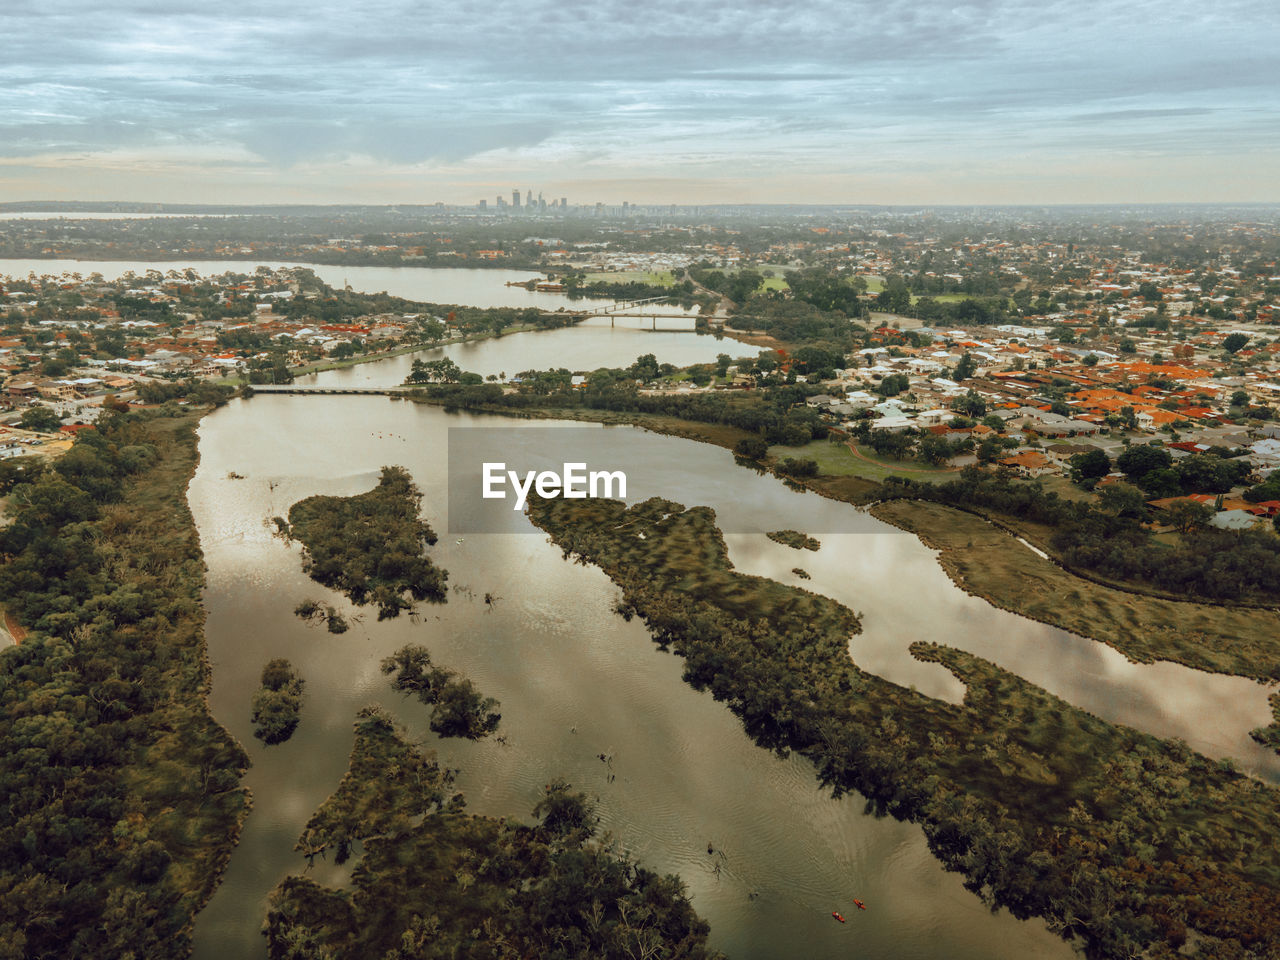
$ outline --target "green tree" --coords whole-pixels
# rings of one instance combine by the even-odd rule
[[[1094,450],[1072,456],[1069,461],[1072,479],[1077,482],[1100,479],[1111,471],[1111,460],[1103,450]]]
[[[52,432],[58,430],[61,420],[57,413],[48,407],[40,405],[30,407],[24,411],[18,422],[19,428],[40,432]]]
[[[877,454],[892,456],[900,461],[914,446],[915,438],[911,435],[903,431],[893,431],[882,429],[871,429],[868,441]]]
[[[916,445],[915,456],[924,463],[937,466],[945,462],[956,453],[956,449],[950,441],[943,437],[933,433],[927,433],[922,435]]]
[[[1147,511],[1146,498],[1141,490],[1129,484],[1116,483],[1100,487],[1097,492],[1100,507],[1105,511],[1115,516],[1139,519],[1145,518]]]
[[[406,384],[450,383],[459,383],[462,378],[462,371],[452,359],[446,357],[427,361],[416,359],[411,363],[411,370],[405,380]]]
[[[1241,333],[1231,333],[1223,341],[1222,346],[1228,352],[1234,354],[1243,348],[1249,341],[1249,337]]]
[[[967,393],[954,399],[951,403],[952,410],[971,418],[982,418],[986,413],[986,401],[971,388]]]
[[[629,372],[634,379],[644,382],[656,380],[660,374],[660,367],[653,353],[641,355],[629,368]]]
[[[1169,467],[1172,463],[1172,457],[1168,450],[1161,447],[1148,445],[1135,445],[1127,448],[1116,457],[1116,466],[1131,480],[1138,480],[1153,470]]]
[[[1193,500],[1180,500],[1169,505],[1165,512],[1165,516],[1168,522],[1183,534],[1204,528],[1214,513],[1213,509],[1204,504],[1199,503]]]

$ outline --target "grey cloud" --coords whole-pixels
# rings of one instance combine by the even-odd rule
[[[896,2],[657,0],[641,5],[621,0],[493,0],[487,4],[385,0],[374,7],[330,0],[221,3],[76,0],[8,0],[0,10],[0,156],[186,142],[242,146],[282,170],[302,161],[369,155],[384,163],[459,162],[486,151],[553,143],[581,158],[624,166],[638,143],[657,158],[668,140],[671,168],[689,161],[682,144],[706,128],[698,156],[732,167],[746,154],[817,164],[820,150],[874,144],[884,157],[907,159],[931,143],[1056,148],[1086,136],[1125,150],[1146,135],[1172,150],[1213,130],[1233,144],[1270,142],[1256,127],[1279,126],[1271,95],[1280,82],[1275,50],[1280,20],[1272,8],[1243,0],[1208,6],[1196,0],[1034,2],[1030,0],[900,0]],[[56,116],[34,120],[32,103]]]

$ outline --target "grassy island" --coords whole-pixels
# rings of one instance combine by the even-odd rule
[[[384,466],[375,489],[352,497],[312,496],[291,506],[287,524],[277,521],[277,526],[304,545],[304,569],[314,581],[342,592],[357,606],[375,602],[379,609],[378,620],[394,618],[418,601],[445,602],[448,572],[435,566],[423,551],[438,540],[430,525],[419,517],[421,494],[404,467]]]
[[[203,633],[203,557],[184,493],[197,461],[195,427],[199,414],[174,408],[176,416],[106,413],[94,429],[81,431],[71,451],[38,476],[11,489],[8,524],[0,533],[0,591],[7,609],[28,630],[22,644],[0,653],[0,771],[7,813],[0,821],[0,957],[181,957],[189,951],[192,917],[212,896],[250,803],[238,780],[249,762],[244,751],[210,715],[207,703],[209,672]]]
[[[265,666],[262,673],[260,689],[254,694],[252,701],[252,720],[255,726],[254,735],[269,746],[287,741],[292,735],[300,720],[304,682],[286,659],[274,659]]]
[[[620,501],[531,500],[531,517],[572,558],[597,565],[622,588],[625,607],[642,617],[658,642],[685,658],[685,680],[726,702],[760,745],[782,752],[798,749],[816,764],[820,780],[837,794],[857,790],[873,810],[920,823],[936,856],[988,902],[1022,917],[1041,916],[1064,937],[1079,937],[1094,957],[1173,956],[1193,933],[1209,956],[1270,957],[1280,948],[1280,792],[1173,742],[1102,721],[980,658],[938,644],[916,643],[912,654],[944,665],[969,688],[960,706],[934,700],[860,670],[849,656],[849,635],[859,627],[852,613],[828,598],[733,571],[711,510],[651,499],[628,510]]]
[[[819,550],[821,545],[817,539],[806,535],[797,531],[789,530],[770,531],[765,535],[771,540],[795,549],[803,549],[813,551]]]
[[[627,960],[641,956],[664,960],[714,960],[705,943],[708,927],[691,909],[679,878],[654,874],[617,853],[610,842],[594,834],[594,817],[584,797],[558,781],[549,784],[532,825],[465,814],[463,798],[452,791],[453,773],[407,741],[382,711],[370,707],[359,712],[349,770],[336,792],[322,805],[305,829],[297,848],[312,857],[332,848],[341,861],[353,854],[356,840],[362,852],[349,889],[330,889],[302,876],[289,876],[273,891],[265,931],[272,960],[299,957],[327,957],[336,960],[428,960],[463,957],[475,960],[552,956],[573,960]]]

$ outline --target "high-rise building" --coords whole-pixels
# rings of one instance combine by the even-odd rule
[[[567,197],[560,197],[560,207],[562,211],[567,210]]]
[[[517,188],[512,190],[512,207],[519,211],[521,205],[521,197],[520,192]]]
[[[532,208],[534,204],[532,192],[531,188],[527,190],[526,199],[526,207]]]
[[[478,203],[478,209],[483,212],[487,210],[487,199],[480,199]]]

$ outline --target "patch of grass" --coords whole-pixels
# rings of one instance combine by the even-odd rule
[[[818,464],[820,475],[838,477],[859,477],[879,482],[890,476],[902,475],[924,480],[948,479],[954,477],[955,471],[908,459],[900,461],[879,458],[871,448],[857,445],[858,454],[854,453],[846,443],[825,439],[812,441],[806,445],[794,447],[778,445],[769,447],[769,455],[778,459],[786,457],[814,459]]]
[[[941,551],[940,562],[959,587],[1001,608],[1106,643],[1137,662],[1172,661],[1197,669],[1268,680],[1280,673],[1280,614],[1266,609],[1223,606],[1167,599],[1116,589],[1077,576],[1041,557],[980,516],[932,502],[899,500],[876,504],[870,511],[877,517],[920,536],[926,543]],[[1032,543],[1042,542],[1045,532],[1021,526],[1017,530]]]
[[[931,299],[936,302],[941,303],[953,303],[960,302],[967,299],[971,299],[972,295],[960,293],[940,293],[937,294],[912,295],[911,300],[913,304],[917,303],[922,299]]]
[[[676,281],[671,271],[652,271],[633,270],[629,271],[610,271],[586,273],[586,283],[601,281],[615,283],[636,282],[665,287],[675,286]]]

